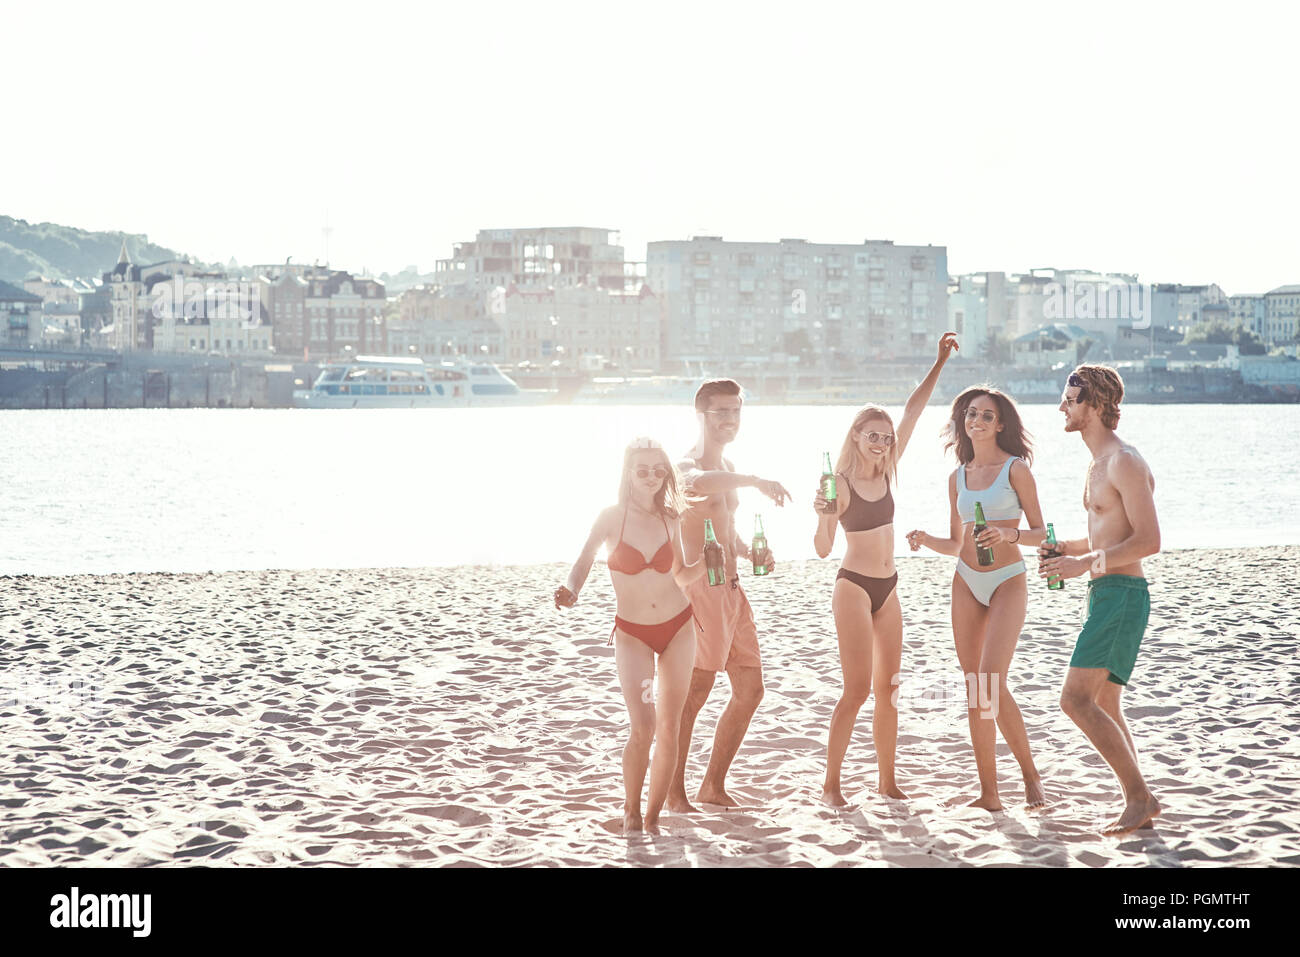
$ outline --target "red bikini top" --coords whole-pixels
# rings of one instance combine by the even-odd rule
[[[638,574],[648,568],[660,573],[670,572],[673,566],[673,554],[671,544],[671,532],[668,539],[656,552],[651,561],[646,561],[642,552],[622,540],[623,529],[626,525],[627,511],[626,508],[618,543],[607,559],[607,565],[611,570],[626,574]],[[668,531],[666,521],[661,514],[666,533]]]

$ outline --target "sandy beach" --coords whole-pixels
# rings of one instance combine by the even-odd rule
[[[768,690],[728,782],[746,809],[664,817],[665,835],[621,837],[620,755],[627,723],[607,640],[614,612],[608,576],[598,564],[577,607],[561,615],[548,605],[563,566],[488,567],[5,578],[0,605],[0,713],[6,737],[0,756],[0,866],[84,865],[920,865],[1300,865],[1299,547],[1169,552],[1147,561],[1154,610],[1125,706],[1147,778],[1166,809],[1156,828],[1117,839],[1096,832],[1120,808],[1117,783],[1056,703],[1083,608],[1083,582],[1051,595],[1035,580],[1012,679],[1052,807],[1027,813],[1014,760],[998,738],[1004,813],[945,807],[946,800],[974,793],[975,776],[948,620],[949,560],[911,557],[898,561],[905,625],[899,749],[900,802],[876,796],[867,704],[845,764],[845,793],[857,806],[840,812],[818,803],[826,730],[841,685],[829,600],[835,562],[783,563],[771,579],[745,581],[759,624]],[[697,725],[687,784],[697,786],[727,690],[720,680]]]

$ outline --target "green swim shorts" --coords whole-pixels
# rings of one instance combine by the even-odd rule
[[[1147,580],[1141,577],[1122,575],[1107,575],[1088,581],[1088,613],[1070,661],[1071,667],[1108,669],[1110,682],[1127,685],[1132,672],[1149,615],[1150,605]]]

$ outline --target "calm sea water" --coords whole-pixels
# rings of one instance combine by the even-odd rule
[[[0,412],[5,472],[0,491],[1,574],[533,563],[574,560],[598,509],[614,501],[623,445],[636,434],[654,435],[676,456],[694,442],[694,412],[678,407],[548,407],[511,409],[387,410],[145,410]],[[1129,406],[1119,433],[1141,449],[1157,477],[1156,499],[1166,548],[1300,544],[1300,406]],[[751,489],[741,491],[740,529],[747,535],[760,511],[777,559],[813,558],[812,505],[824,450],[836,455],[855,410],[847,407],[749,406],[729,455],[740,470],[783,481],[796,503],[778,510]],[[1036,440],[1035,473],[1044,514],[1062,536],[1083,535],[1082,485],[1089,456],[1079,436],[1063,434],[1061,414],[1049,405],[1025,405],[1021,411]],[[907,552],[903,533],[915,526],[942,534],[949,518],[945,483],[954,463],[943,457],[938,435],[947,409],[928,407],[901,464],[896,520],[899,553]]]

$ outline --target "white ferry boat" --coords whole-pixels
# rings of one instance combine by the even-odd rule
[[[524,390],[491,363],[458,359],[427,363],[417,357],[358,356],[350,360],[333,362],[324,366],[309,389],[294,390],[293,401],[296,408],[409,408],[539,404],[550,400],[554,394],[549,390]]]

